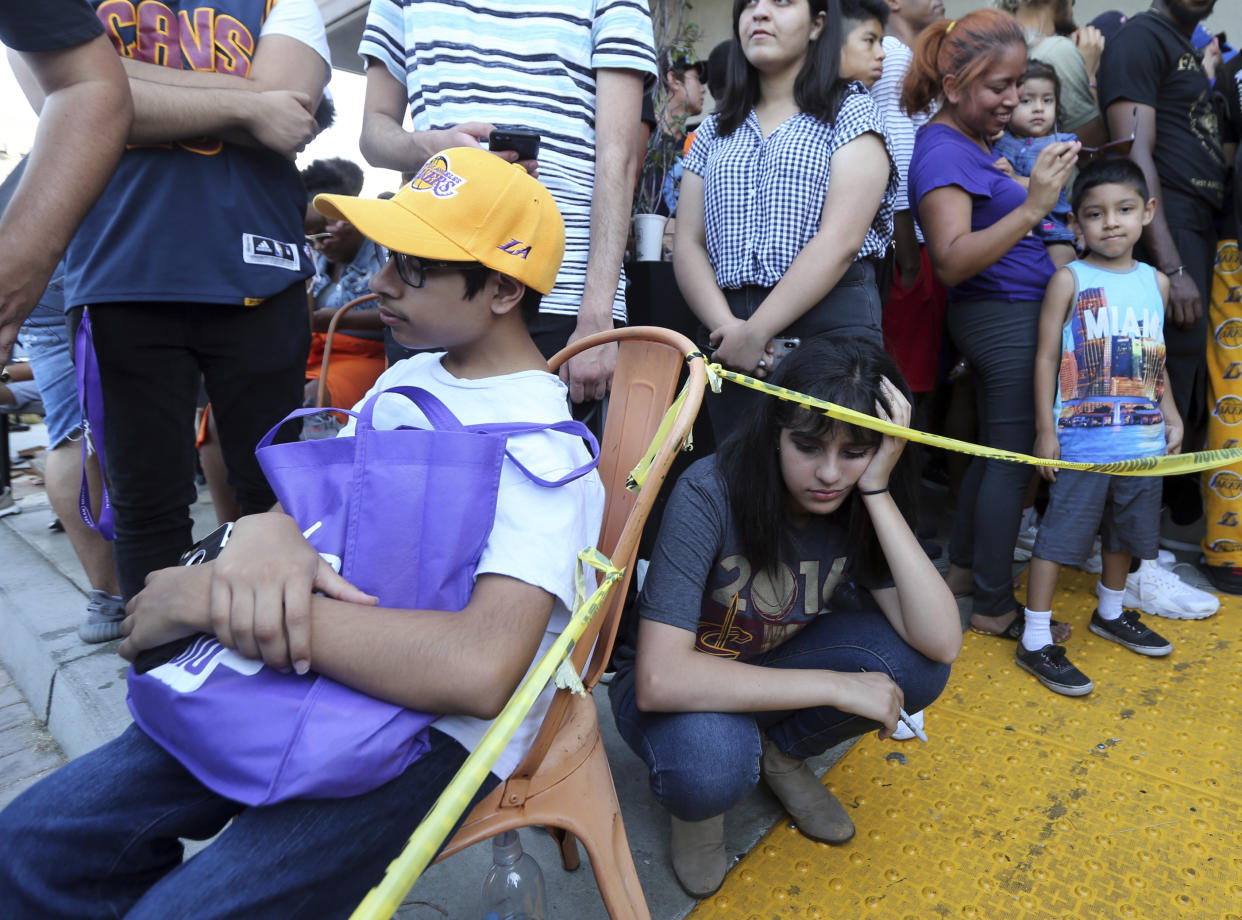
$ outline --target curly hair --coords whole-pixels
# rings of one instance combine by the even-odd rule
[[[317,159],[300,172],[310,198],[321,193],[357,196],[361,193],[364,182],[364,173],[359,165],[345,158],[336,157],[328,159]]]

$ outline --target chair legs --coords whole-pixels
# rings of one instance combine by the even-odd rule
[[[570,832],[559,827],[547,826],[546,830],[555,841],[560,853],[563,868],[567,871],[576,871],[580,866],[580,855],[578,850],[576,837]]]
[[[600,893],[611,920],[650,920],[650,915],[632,857],[602,740],[597,737],[592,751],[575,775],[577,788],[589,790],[594,806],[578,810],[575,815],[577,827],[569,827],[569,843],[575,835],[586,847]]]

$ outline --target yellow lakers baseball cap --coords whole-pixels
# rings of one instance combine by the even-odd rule
[[[388,249],[432,260],[476,262],[511,276],[545,295],[553,286],[564,252],[564,222],[548,190],[521,167],[481,149],[463,147],[446,149],[428,159],[410,182],[388,201],[322,193],[314,198],[314,207],[329,218],[349,221],[364,235]]]

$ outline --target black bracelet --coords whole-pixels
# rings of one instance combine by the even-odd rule
[[[874,490],[857,490],[860,495],[866,496],[882,494],[889,491],[888,487],[886,486],[882,488]]]

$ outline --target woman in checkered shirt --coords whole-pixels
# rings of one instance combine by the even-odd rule
[[[719,111],[702,122],[685,162],[673,263],[681,291],[702,324],[700,345],[713,348],[720,363],[765,378],[777,356],[772,339],[849,332],[882,344],[874,261],[883,256],[891,236],[895,179],[879,113],[862,85],[838,79],[842,27],[839,0],[734,0],[734,40],[729,55],[724,98]],[[763,397],[734,386],[708,403],[718,442]]]

